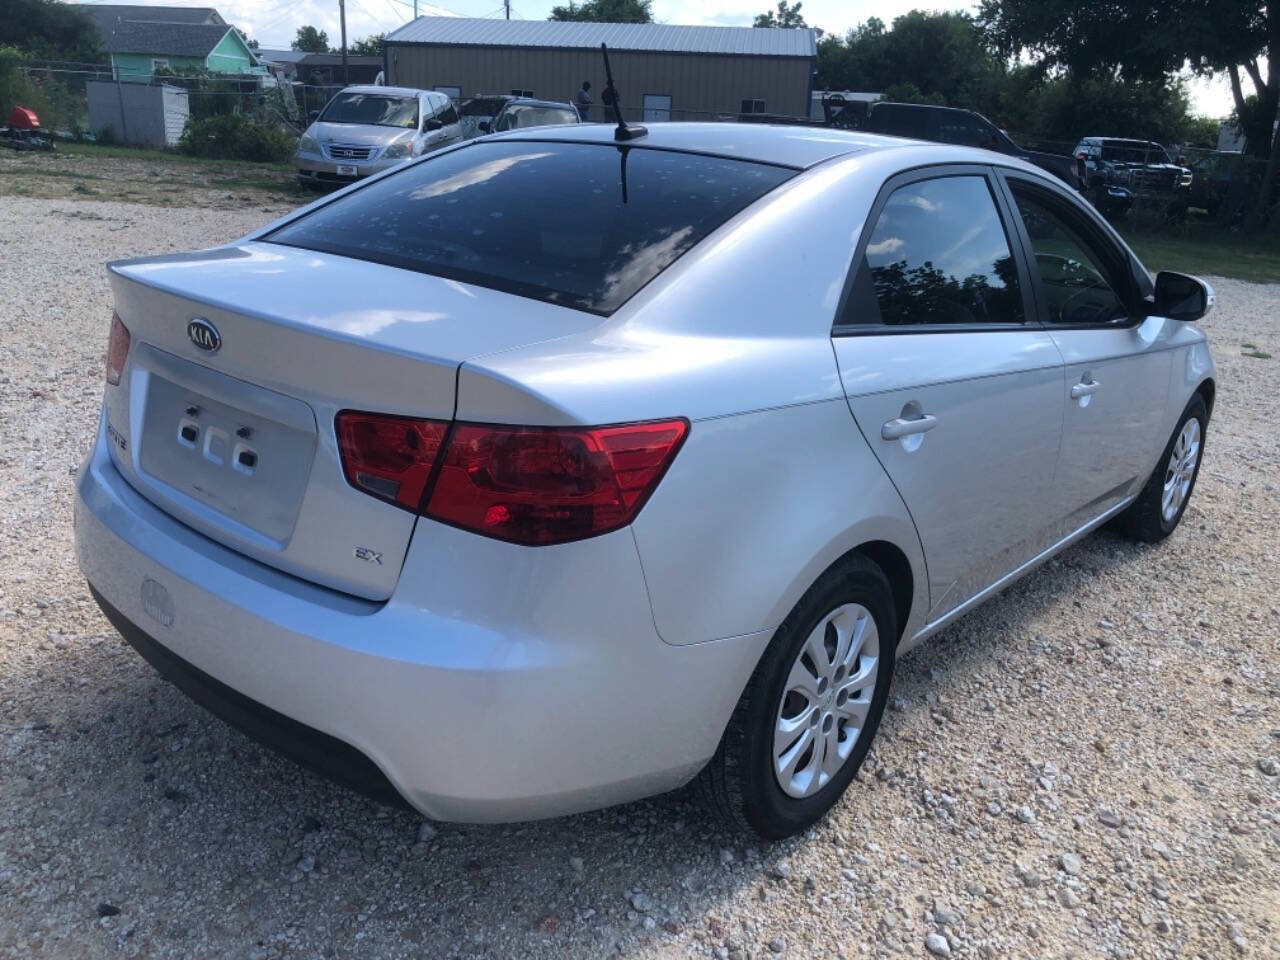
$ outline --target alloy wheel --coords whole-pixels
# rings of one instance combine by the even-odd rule
[[[1194,417],[1190,417],[1183,426],[1174,444],[1167,466],[1161,501],[1162,517],[1166,523],[1172,522],[1185,502],[1195,475],[1201,448],[1201,430],[1199,421]]]
[[[796,798],[810,797],[827,785],[847,762],[865,726],[871,708],[880,662],[880,647],[877,626],[868,608],[851,602],[834,609],[819,621],[801,646],[788,676],[774,722],[773,765],[778,784],[787,795]]]

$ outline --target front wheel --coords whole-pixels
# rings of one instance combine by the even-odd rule
[[[818,579],[779,628],[740,699],[716,753],[698,780],[703,800],[734,826],[747,829],[766,839],[780,839],[802,831],[818,820],[836,803],[863,762],[879,724],[888,695],[895,658],[897,627],[892,592],[881,569],[856,553]]]
[[[1117,518],[1119,529],[1133,539],[1150,543],[1164,539],[1177,527],[1185,511],[1197,479],[1208,422],[1208,409],[1203,397],[1198,392],[1187,405],[1153,473],[1133,504]]]

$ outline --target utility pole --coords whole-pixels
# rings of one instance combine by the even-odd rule
[[[345,0],[339,0],[341,35],[341,51],[342,57],[343,79],[344,86],[349,85],[346,25],[345,16]]]
[[[418,17],[418,0],[414,0],[413,7],[414,17],[415,21]]]
[[[504,5],[505,19],[510,20],[511,8],[510,0],[504,0]]]

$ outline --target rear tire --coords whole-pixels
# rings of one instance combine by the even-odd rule
[[[826,573],[806,592],[775,634],[742,695],[713,758],[695,783],[701,801],[734,828],[752,831],[764,839],[776,840],[799,833],[820,819],[837,802],[863,762],[881,720],[892,678],[898,634],[892,591],[882,570],[862,555],[852,554]],[[811,695],[800,692],[797,683],[811,690]]]
[[[1148,481],[1132,505],[1117,517],[1116,527],[1119,532],[1140,542],[1153,543],[1162,540],[1176,529],[1187,507],[1197,479],[1207,433],[1208,411],[1203,395],[1197,393],[1190,400]]]

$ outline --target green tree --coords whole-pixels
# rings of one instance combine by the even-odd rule
[[[42,58],[71,60],[96,63],[103,59],[97,31],[86,15],[73,5],[52,0],[4,0],[4,11],[0,18],[0,46],[11,46]]]
[[[548,19],[555,21],[576,21],[622,23],[649,23],[653,21],[652,10],[652,0],[586,0],[582,3],[571,0],[567,6],[554,6]]]
[[[326,53],[330,52],[327,33],[311,25],[305,25],[297,28],[296,35],[291,44],[292,49],[299,51],[313,53]]]
[[[886,92],[892,88],[902,88],[917,101],[965,107],[987,113],[995,110],[1006,71],[1003,61],[986,48],[983,35],[972,18],[963,13],[929,13],[915,10],[895,19],[890,30],[876,17],[850,30],[844,37],[828,35],[819,42],[816,87],[822,89]]]
[[[779,0],[776,11],[771,10],[756,16],[752,26],[760,28],[804,28],[808,26],[801,12],[802,2],[791,4],[786,0]]]
[[[1268,158],[1268,170],[1262,181],[1262,193],[1255,207],[1260,217],[1266,214],[1280,157],[1280,137],[1272,133],[1280,107],[1280,68],[1274,62],[1272,43],[1280,39],[1280,9],[1269,0],[1125,0],[983,0],[978,18],[995,47],[1008,58],[1030,53],[1078,78],[1112,75],[1124,80],[1161,81],[1186,65],[1201,74],[1225,73],[1230,81],[1237,116],[1245,128],[1250,152]],[[1251,104],[1246,78],[1253,91]]]
[[[382,55],[382,45],[385,38],[385,33],[377,33],[365,38],[355,41],[348,45],[348,53],[353,56],[365,56],[376,57]]]

